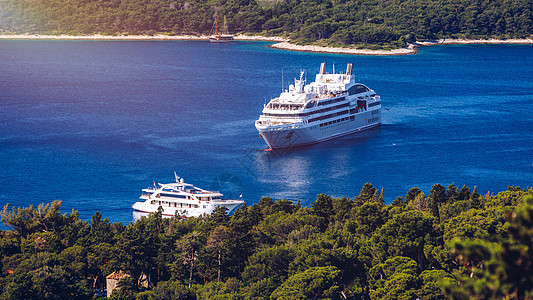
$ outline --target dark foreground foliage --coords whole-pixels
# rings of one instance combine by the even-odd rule
[[[525,190],[513,187],[496,195],[482,195],[465,187],[434,185],[427,196],[419,188],[413,188],[389,205],[383,203],[383,192],[366,183],[357,197],[335,199],[321,193],[311,207],[302,207],[287,200],[274,201],[267,197],[252,206],[243,205],[230,217],[221,208],[209,216],[187,219],[167,219],[156,213],[125,226],[120,223],[111,223],[96,212],[91,222],[80,220],[75,210],[69,215],[59,213],[60,201],[34,207],[10,209],[6,206],[2,212],[2,222],[12,230],[0,231],[0,299],[96,299],[95,291],[105,289],[105,276],[120,270],[132,275],[119,282],[120,289],[113,292],[112,299],[417,299],[487,299],[491,298],[533,299],[533,189]],[[148,289],[140,291],[140,278],[145,278]]]
[[[404,47],[408,42],[449,37],[462,38],[527,38],[533,33],[533,3],[529,0],[431,0],[253,0],[160,0],[156,1],[134,0],[0,0],[0,31],[15,32],[83,34],[153,34],[157,32],[172,34],[208,34],[212,28],[215,12],[226,17],[231,32],[258,33],[270,35],[285,35],[300,43],[318,42],[332,45],[347,44],[377,44],[393,47]]]

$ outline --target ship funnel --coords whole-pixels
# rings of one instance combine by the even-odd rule
[[[348,63],[347,66],[346,75],[352,75],[353,67],[353,63]]]
[[[320,73],[321,74],[325,74],[326,68],[326,64],[324,61],[322,64],[321,62]]]

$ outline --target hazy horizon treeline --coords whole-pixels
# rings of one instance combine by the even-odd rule
[[[0,0],[0,29],[6,32],[88,34],[152,34],[159,32],[170,34],[210,34],[216,10],[220,16],[226,16],[230,32],[286,36],[299,43],[318,42],[331,45],[360,44],[377,44],[394,47],[403,47],[408,42],[449,37],[464,38],[527,38],[533,33],[533,3],[528,0],[494,0],[490,1],[474,0],[431,1],[427,0],[295,0],[211,0],[207,1],[191,0],[160,0],[156,1],[138,0]]]
[[[444,299],[533,299],[533,187],[527,190],[512,186],[496,195],[478,193],[476,188],[434,185],[428,193],[414,187],[388,205],[383,202],[383,192],[367,183],[355,198],[332,198],[321,193],[309,208],[287,200],[274,200],[266,196],[252,206],[243,205],[230,216],[222,209],[217,209],[212,215],[189,219],[163,218],[160,212],[128,224],[112,223],[96,212],[90,222],[81,220],[76,212],[60,214],[61,201],[30,207],[10,208],[7,204],[1,212],[2,222],[11,229],[0,231],[0,299],[96,299],[95,291],[105,289],[105,277],[117,270],[132,275],[118,282],[120,289],[113,291],[112,299]],[[140,291],[141,277],[146,279],[147,290]]]

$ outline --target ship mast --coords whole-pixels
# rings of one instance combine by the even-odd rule
[[[226,17],[224,14],[224,35],[227,35],[227,26],[226,21]]]
[[[218,31],[216,30],[218,30],[217,17],[218,13],[216,11],[215,13],[215,27],[214,25],[215,29],[215,36],[218,35]]]

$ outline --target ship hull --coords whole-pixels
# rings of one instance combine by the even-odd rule
[[[381,111],[378,109],[356,114],[356,115],[335,120],[321,124],[307,124],[307,126],[296,128],[291,128],[289,126],[282,128],[277,127],[275,131],[268,127],[264,128],[257,128],[261,136],[265,141],[269,147],[273,149],[278,148],[296,147],[318,143],[339,137],[362,131],[368,129],[377,127],[381,125]]]
[[[234,41],[234,38],[230,36],[228,37],[210,37],[209,40],[212,43],[226,43]]]
[[[166,216],[174,216],[176,215],[184,217],[196,217],[200,216],[204,214],[210,214],[214,211],[216,207],[223,206],[227,208],[227,212],[230,213],[234,210],[239,206],[244,203],[244,201],[238,200],[228,200],[223,204],[212,204],[206,203],[204,204],[200,203],[199,207],[189,207],[185,205],[181,207],[175,207],[171,205],[163,205],[151,204],[150,201],[141,202],[137,202],[131,207],[137,211],[145,213],[152,213],[157,212],[160,207],[163,209],[162,214]]]

